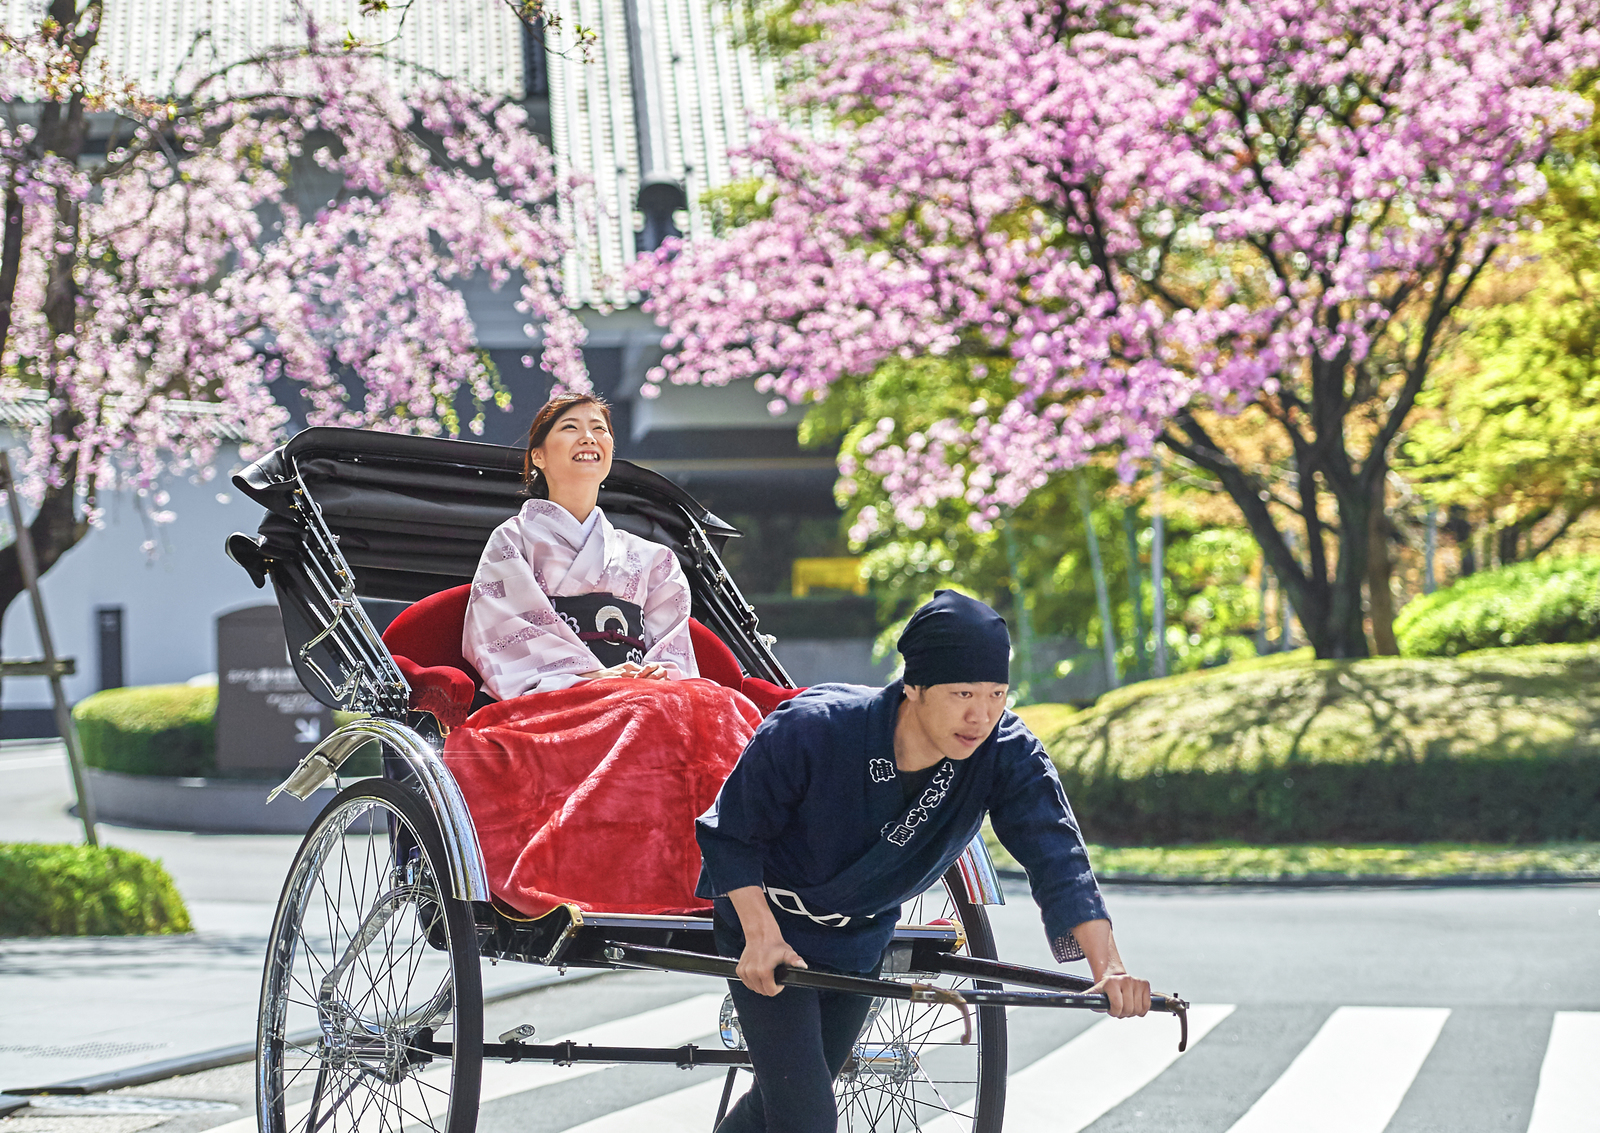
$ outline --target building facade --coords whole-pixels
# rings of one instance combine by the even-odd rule
[[[568,294],[580,302],[589,334],[585,355],[594,387],[614,405],[618,455],[662,472],[746,534],[729,547],[729,568],[780,640],[779,654],[799,680],[882,681],[888,666],[870,661],[871,600],[844,592],[793,597],[794,560],[845,555],[833,494],[834,454],[800,448],[797,411],[775,417],[750,382],[719,388],[666,385],[654,400],[639,396],[645,373],[661,359],[661,331],[620,283],[628,263],[674,234],[694,238],[710,231],[702,195],[730,183],[750,115],[774,112],[774,75],[739,38],[740,7],[717,0],[559,0],[563,25],[592,28],[597,35],[588,61],[554,33],[548,38],[519,22],[503,0],[418,0],[405,13],[363,17],[355,0],[107,0],[100,40],[110,67],[153,91],[179,89],[216,65],[303,38],[308,14],[327,36],[348,25],[368,42],[385,42],[394,80],[403,84],[422,71],[443,74],[523,104],[564,167],[588,179],[592,200],[562,270]],[[43,584],[59,651],[79,662],[67,689],[74,700],[95,691],[115,667],[129,685],[185,681],[215,668],[215,617],[230,610],[269,600],[221,552],[223,538],[233,530],[255,530],[260,511],[227,483],[238,449],[226,449],[212,482],[171,484],[173,524],[156,527],[133,495],[108,500],[104,522],[48,572]],[[479,345],[495,363],[513,400],[510,412],[490,411],[483,440],[519,445],[533,413],[548,395],[547,376],[528,361],[540,345],[515,307],[516,289],[472,281],[463,287]],[[48,731],[48,685],[40,678],[12,678],[0,689],[0,736]],[[19,601],[7,612],[0,644],[7,658],[37,655],[30,611]],[[0,0],[0,25],[17,34],[38,23],[44,0]],[[0,443],[16,446],[30,409],[26,404],[0,403]],[[120,662],[106,660],[108,611],[120,611]]]

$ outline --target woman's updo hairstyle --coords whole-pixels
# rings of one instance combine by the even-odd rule
[[[570,410],[582,405],[594,405],[602,413],[608,429],[613,428],[609,403],[596,394],[569,393],[553,397],[539,410],[530,426],[524,461],[524,480],[530,494],[539,497],[546,496],[548,489],[547,484],[532,460],[534,450],[541,448],[558,420]]]

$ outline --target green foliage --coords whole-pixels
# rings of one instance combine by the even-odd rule
[[[1429,843],[1414,845],[1303,845],[1267,846],[1227,843],[1166,847],[1115,847],[1091,845],[1088,850],[1096,873],[1102,880],[1139,881],[1259,882],[1424,881],[1451,878],[1495,879],[1556,877],[1600,879],[1600,842],[1546,844],[1534,847],[1451,843]],[[1015,862],[986,829],[985,835],[998,866],[1011,869]]]
[[[106,770],[130,774],[168,776],[204,776],[215,769],[215,738],[216,688],[181,685],[160,685],[106,690],[89,696],[75,706],[73,712],[88,765]]]
[[[724,237],[734,229],[769,216],[771,212],[771,185],[760,178],[743,178],[702,194],[701,200],[715,236]]]
[[[879,655],[888,654],[906,615],[939,588],[956,588],[992,604],[1007,616],[1019,654],[1014,676],[1024,701],[1051,687],[1058,668],[1043,647],[1031,665],[1024,655],[1021,612],[1025,609],[1033,644],[1074,639],[1085,647],[1077,662],[1095,664],[1100,656],[1101,627],[1084,523],[1077,496],[1077,476],[1086,478],[1111,601],[1119,671],[1126,680],[1148,675],[1152,664],[1139,645],[1149,639],[1154,597],[1150,581],[1151,530],[1141,484],[1122,486],[1112,469],[1098,467],[1052,476],[1011,512],[984,526],[964,498],[945,499],[914,518],[896,517],[881,479],[869,470],[876,430],[882,420],[894,423],[888,442],[909,446],[934,422],[952,418],[968,424],[1010,395],[1009,361],[972,354],[890,360],[866,377],[838,382],[825,400],[812,405],[801,426],[802,444],[840,443],[844,473],[835,490],[880,607]],[[1168,652],[1171,671],[1184,671],[1255,654],[1248,636],[1258,618],[1257,594],[1247,577],[1259,556],[1251,535],[1240,527],[1216,527],[1189,507],[1196,490],[1170,486],[1165,497]],[[1130,563],[1137,561],[1141,599],[1136,611],[1130,587]],[[1131,554],[1127,534],[1129,524],[1136,534]]]
[[[1420,398],[1421,414],[1410,427],[1396,463],[1434,502],[1464,506],[1500,525],[1530,526],[1557,511],[1569,520],[1591,507],[1600,495],[1600,267],[1600,117],[1591,128],[1566,139],[1545,165],[1551,191],[1532,210],[1540,226],[1517,245],[1515,266],[1484,284],[1486,301],[1465,313],[1467,331],[1440,367],[1435,385]]]
[[[1600,640],[1600,557],[1576,557],[1522,563],[1462,578],[1450,586],[1409,603],[1396,619],[1395,632],[1403,655],[1415,657],[1452,656],[1473,650],[1512,646]]]
[[[1448,660],[1313,661],[1304,651],[1131,686],[1105,695],[1093,708],[1065,716],[1058,709],[1044,738],[1089,838],[1114,845],[1150,845],[1227,840],[1261,843],[1462,841],[1511,843],[1600,839],[1600,705],[1591,692],[1600,678],[1600,646],[1560,645],[1483,651]]]
[[[23,843],[0,843],[0,937],[63,935],[98,936],[187,933],[194,931],[187,911],[168,873],[154,860],[121,848]]]

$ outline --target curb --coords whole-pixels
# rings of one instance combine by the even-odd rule
[[[1290,877],[1224,878],[1185,877],[1114,873],[1096,874],[1101,883],[1172,888],[1180,887],[1309,889],[1332,888],[1425,888],[1450,887],[1600,884],[1600,873],[1566,874],[1552,873],[1447,875],[1436,877],[1362,875],[1354,876],[1314,874]],[[1023,870],[997,869],[997,875],[1008,881],[1027,881],[1027,875]]]
[[[268,808],[266,798],[277,784],[275,780],[260,780],[136,775],[87,767],[87,784],[100,820],[119,825],[153,829],[207,833],[303,835],[337,792],[328,786],[320,788],[304,801],[285,795]]]
[[[250,1061],[255,1056],[256,1044],[253,1040],[206,1051],[56,1083],[48,1086],[10,1089],[0,1092],[0,1118],[28,1105],[28,1097],[46,1095],[86,1095],[146,1084],[170,1078]],[[557,981],[547,978],[539,978],[486,995],[483,1002],[487,1006],[551,986]],[[611,968],[572,973],[563,983],[582,982],[612,973]],[[315,1037],[314,1031],[302,1036],[307,1039]]]

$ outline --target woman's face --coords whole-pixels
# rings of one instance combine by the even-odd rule
[[[532,462],[547,479],[552,495],[580,487],[595,490],[611,471],[614,443],[610,429],[600,408],[594,404],[582,403],[572,407],[559,417],[541,446],[532,451]]]

